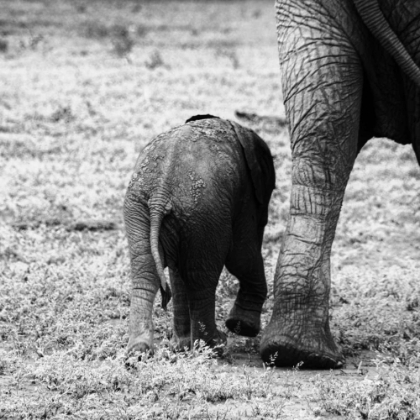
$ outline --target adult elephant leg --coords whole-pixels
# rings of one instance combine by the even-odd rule
[[[318,2],[297,2],[293,5],[282,1],[278,3],[279,37],[279,48],[283,79],[283,92],[291,137],[292,157],[292,184],[290,214],[275,274],[275,292],[272,318],[263,335],[261,343],[262,358],[279,366],[288,366],[303,362],[305,367],[332,368],[342,365],[342,356],[332,337],[329,326],[330,254],[346,185],[357,153],[357,148],[363,77],[359,59],[347,37],[329,14],[322,9]]]
[[[177,349],[182,350],[186,347],[190,348],[190,332],[191,334],[190,325],[190,312],[187,292],[185,284],[178,271],[178,270],[169,269],[172,292],[174,317],[173,324],[174,337],[173,338],[174,344]]]
[[[261,327],[261,315],[262,307],[267,295],[267,287],[262,256],[261,255],[261,243],[259,237],[262,237],[263,227],[258,238],[248,239],[245,243],[247,248],[234,246],[226,262],[226,268],[240,281],[240,288],[234,305],[232,308],[226,321],[226,325],[229,330],[239,335],[251,337],[255,337],[259,332]]]
[[[127,351],[136,350],[144,351],[153,349],[153,343],[154,327],[152,317],[153,302],[159,288],[160,284],[150,246],[150,223],[147,204],[139,202],[134,202],[131,198],[127,197],[124,203],[124,217],[127,237],[129,245],[132,283],[130,313],[129,340]]]

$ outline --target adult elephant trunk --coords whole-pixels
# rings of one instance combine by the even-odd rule
[[[396,61],[405,74],[420,87],[420,69],[414,61],[389,24],[385,18],[380,8],[377,0],[353,0],[359,14],[365,24],[382,46]]]

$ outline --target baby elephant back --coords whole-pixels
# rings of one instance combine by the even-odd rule
[[[146,200],[162,191],[170,195],[174,211],[191,212],[195,210],[202,210],[209,206],[213,200],[223,200],[236,195],[241,187],[239,180],[246,175],[246,169],[243,162],[244,158],[235,131],[230,123],[216,118],[195,121],[177,128],[154,139],[144,150],[136,166],[135,173],[134,189],[139,194],[146,194]]]

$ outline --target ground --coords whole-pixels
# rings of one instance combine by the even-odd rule
[[[268,142],[274,156],[277,176],[263,248],[269,291],[263,314],[263,326],[268,322],[273,304],[272,279],[287,216],[290,187],[290,150],[287,130],[281,120],[284,116],[276,44],[274,9],[271,1],[57,1],[1,0],[0,39],[0,165],[0,419],[271,419],[356,418],[369,419],[420,419],[420,325],[419,310],[420,288],[420,171],[410,146],[399,146],[387,139],[371,140],[359,155],[349,183],[333,249],[332,264],[331,328],[347,359],[346,369],[329,372],[264,367],[258,355],[259,338],[246,340],[230,335],[224,359],[216,359],[203,347],[191,353],[174,353],[167,344],[171,334],[171,305],[165,314],[157,298],[154,311],[157,344],[155,356],[139,362],[125,358],[130,288],[128,253],[122,217],[123,196],[138,154],[149,139],[197,114],[208,113],[235,120],[254,129]],[[217,320],[221,328],[236,294],[237,282],[226,272],[218,285]],[[235,118],[236,110],[274,117],[249,121]]]

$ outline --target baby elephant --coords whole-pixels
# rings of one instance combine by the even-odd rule
[[[124,206],[124,215],[130,253],[132,286],[128,351],[152,349],[154,328],[152,318],[153,301],[160,286],[162,296],[162,306],[166,307],[171,295],[163,269],[168,266],[173,299],[174,317],[174,340],[178,348],[190,347],[198,339],[203,339],[210,347],[226,343],[226,336],[215,327],[215,291],[224,265],[240,282],[239,292],[225,325],[232,331],[243,336],[255,337],[260,329],[260,314],[267,290],[261,250],[264,228],[267,222],[269,201],[275,184],[275,174],[272,157],[266,143],[252,131],[232,122],[208,115],[191,117],[185,124],[157,137],[148,144],[140,155],[127,191]]]

